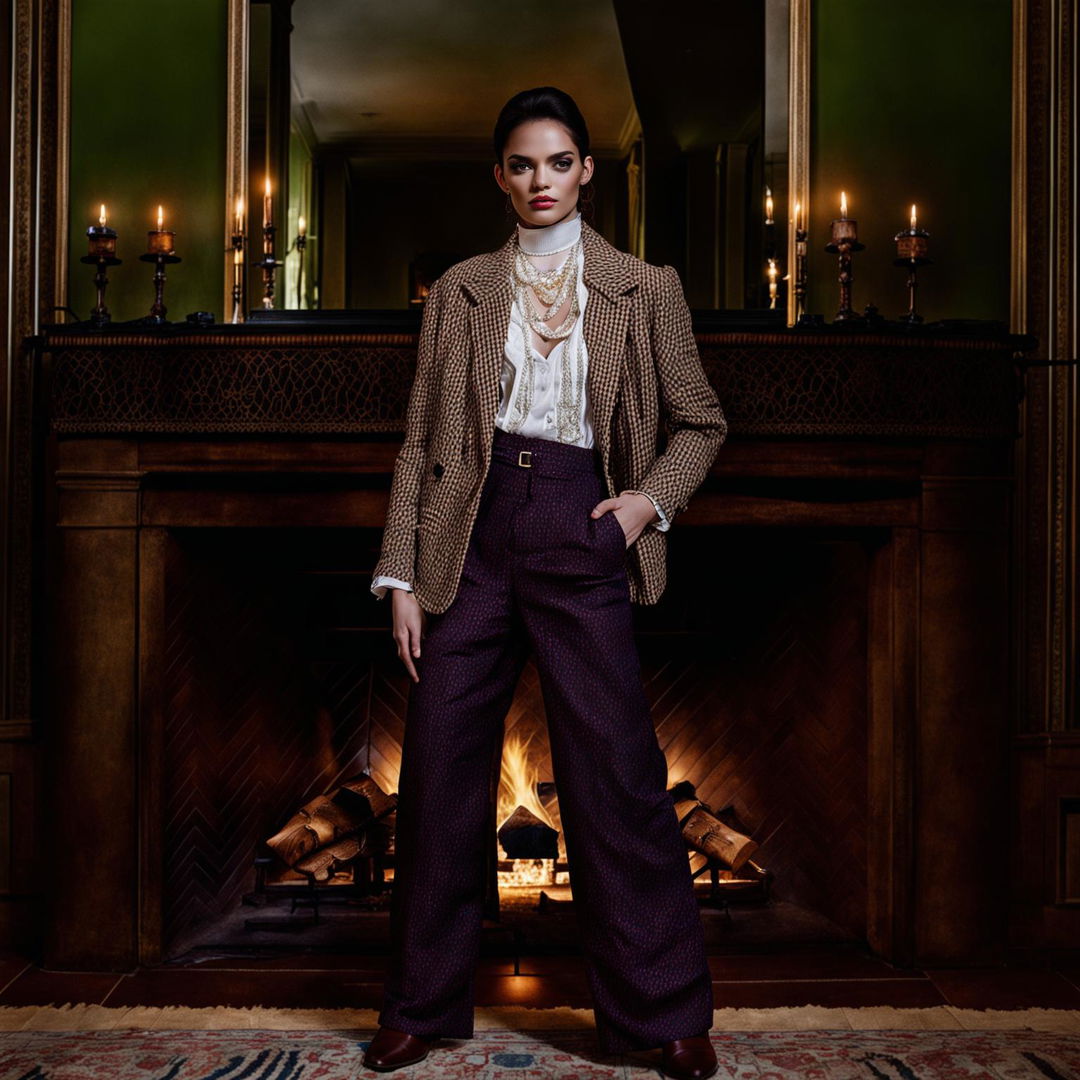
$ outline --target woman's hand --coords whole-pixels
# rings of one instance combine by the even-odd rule
[[[426,614],[419,604],[413,592],[399,588],[391,588],[393,629],[392,635],[397,645],[398,655],[406,667],[414,682],[420,681],[412,658],[421,655],[420,643],[424,634]]]
[[[639,492],[627,492],[616,497],[605,499],[598,503],[591,513],[592,518],[598,518],[607,511],[613,514],[626,535],[626,548],[636,541],[643,530],[651,523],[659,521],[659,517],[651,500],[645,495]],[[621,514],[615,512],[621,510]]]

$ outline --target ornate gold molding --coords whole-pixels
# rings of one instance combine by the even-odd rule
[[[56,40],[56,167],[54,179],[55,216],[56,224],[53,237],[54,295],[56,305],[68,305],[69,212],[70,192],[70,124],[72,33],[72,0],[56,0],[57,7]],[[63,318],[58,312],[57,319]]]
[[[226,202],[223,215],[223,246],[224,270],[223,321],[229,321],[233,308],[233,270],[232,233],[236,200],[239,196],[244,199],[247,221],[253,220],[248,202],[248,123],[249,37],[248,22],[249,0],[229,0],[228,13],[226,132]],[[248,228],[249,242],[252,232]]]
[[[794,325],[795,315],[794,293],[795,264],[794,203],[800,202],[804,223],[809,221],[809,135],[810,113],[810,0],[790,0],[789,21],[788,192],[789,220],[786,263],[788,278],[786,307],[788,327]]]

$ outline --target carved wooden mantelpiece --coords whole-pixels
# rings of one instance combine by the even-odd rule
[[[1009,530],[1019,387],[1015,360],[1030,340],[990,335],[714,332],[698,334],[704,362],[730,422],[729,438],[677,529],[775,528],[866,545],[867,879],[866,939],[872,949],[896,964],[988,962],[999,958],[1008,938],[1004,904],[985,902],[1000,891],[999,838],[1008,832],[1009,632]],[[64,889],[56,891],[45,921],[45,960],[52,968],[129,970],[162,957],[163,855],[161,784],[166,708],[161,674],[167,567],[175,565],[177,530],[295,526],[380,529],[414,366],[415,333],[247,327],[86,333],[56,328],[37,340],[45,448],[50,773],[47,790],[64,793],[47,849],[67,852]],[[389,616],[372,598],[371,621]]]
[[[39,347],[52,358],[51,428],[58,433],[148,432],[355,433],[401,431],[415,361],[416,333],[271,330],[251,325],[194,331],[85,333],[55,329],[40,339]],[[978,337],[924,333],[892,334],[776,331],[767,333],[698,333],[701,357],[736,435],[1007,437],[1015,435],[1018,382],[1012,360],[1031,339],[1007,335]]]

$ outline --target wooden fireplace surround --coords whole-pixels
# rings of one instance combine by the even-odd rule
[[[51,812],[45,849],[58,859],[44,929],[46,967],[126,971],[162,958],[162,703],[159,664],[166,536],[175,527],[382,526],[415,357],[414,331],[247,326],[86,331],[54,327],[34,341],[41,390],[42,538],[46,550],[47,758],[45,801]],[[1006,945],[1005,856],[1010,685],[1009,520],[1020,381],[1014,363],[1031,339],[970,332],[700,332],[701,355],[729,419],[730,433],[711,474],[675,527],[745,526],[875,530],[868,601],[869,773],[867,942],[895,964],[986,962],[998,957]]]

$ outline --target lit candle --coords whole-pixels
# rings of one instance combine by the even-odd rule
[[[847,218],[847,205],[846,192],[841,191],[841,215],[839,219],[834,219],[831,223],[831,238],[833,244],[854,243],[857,239],[857,221]]]
[[[917,226],[916,205],[912,203],[910,217],[910,227],[897,233],[894,238],[896,242],[898,258],[902,260],[913,260],[925,259],[928,254],[928,233]]]
[[[268,228],[272,223],[272,211],[271,182],[268,174],[265,180],[265,187],[263,213],[263,229]]]
[[[96,258],[115,257],[117,233],[106,224],[106,208],[104,203],[100,205],[99,224],[90,226],[87,231],[89,242],[89,255]]]
[[[235,211],[235,215],[234,234],[239,235],[243,234],[243,198],[239,196],[236,200]]]
[[[801,214],[801,205],[799,201],[796,201],[794,207],[794,227],[796,232],[802,231]]]
[[[773,201],[770,188],[766,185],[765,216],[765,224],[770,225],[774,224],[773,215]]]
[[[157,229],[148,231],[148,253],[170,255],[174,254],[174,242],[175,232],[163,229],[163,208],[159,204],[157,215]]]
[[[306,219],[301,215],[298,219],[298,232],[301,237],[306,237]]]
[[[770,258],[768,271],[769,281],[769,286],[770,308],[775,308],[777,296],[777,278],[778,270],[775,258]]]

